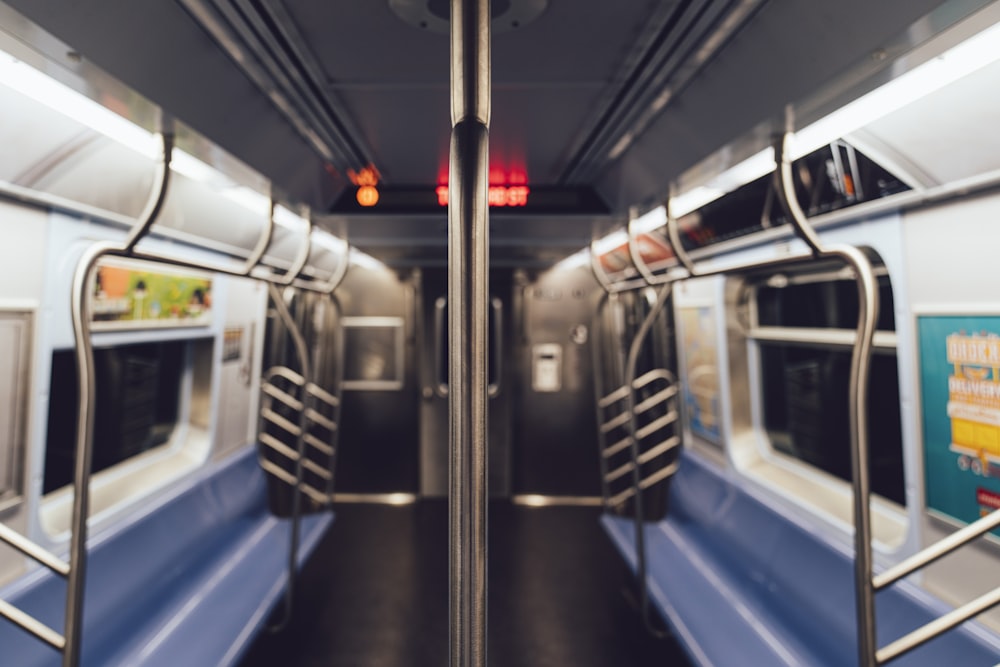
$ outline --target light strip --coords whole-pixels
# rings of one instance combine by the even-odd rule
[[[790,159],[798,159],[896,111],[956,81],[1000,60],[1000,24],[996,24],[955,46],[939,56],[910,70],[793,134],[789,149]],[[767,148],[724,171],[705,184],[696,186],[670,199],[671,213],[676,217],[684,216],[749,183],[772,172],[774,168],[774,148]],[[666,218],[659,207],[632,223],[637,232],[651,231],[665,224]],[[595,243],[595,248],[602,254],[624,243],[619,230]]]
[[[155,135],[79,92],[5,52],[0,51],[0,84],[66,117],[71,119],[151,160],[160,158],[161,143]],[[244,186],[239,186],[221,172],[199,159],[175,147],[171,159],[171,170],[195,181],[205,183],[219,190],[223,196],[256,214],[268,215],[270,198]]]
[[[354,247],[350,247],[349,256],[351,264],[363,268],[374,270],[381,270],[387,268],[386,265],[377,259],[361,251]]]
[[[102,134],[151,159],[159,154],[159,143],[151,133],[76,91],[26,64],[7,53],[0,51],[0,83],[17,92]]]
[[[944,53],[899,76],[796,133],[790,153],[793,159],[809,154],[816,149],[890,114],[956,81],[1000,60],[1000,24],[996,24],[955,46]]]

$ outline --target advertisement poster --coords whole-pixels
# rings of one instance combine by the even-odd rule
[[[91,314],[94,330],[173,326],[197,326],[211,324],[211,277],[166,271],[159,267],[155,271],[144,264],[119,260],[104,260],[98,265],[91,304]]]
[[[721,445],[721,407],[720,403],[718,357],[716,333],[716,321],[713,308],[709,306],[678,308],[678,316],[686,382],[683,387],[683,403],[688,426],[693,434],[717,445]]]
[[[927,507],[965,522],[971,522],[1000,506],[1000,316],[920,316],[918,321]]]

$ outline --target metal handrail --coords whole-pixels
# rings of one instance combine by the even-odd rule
[[[637,433],[635,395],[634,390],[626,392],[625,400],[626,410],[630,417],[628,421],[628,432],[631,439],[631,452],[633,463],[632,477],[634,490],[635,536],[637,560],[637,577],[640,583],[641,608],[644,622],[648,631],[657,636],[663,636],[665,632],[654,627],[650,614],[650,604],[647,584],[647,558],[645,541],[644,518],[639,437]],[[626,361],[625,386],[632,387],[637,371],[638,357],[651,329],[663,310],[671,291],[670,285],[666,284],[657,291],[656,300],[640,327],[633,340]]]
[[[249,276],[255,267],[259,264],[271,242],[275,226],[275,222],[274,218],[276,202],[272,195],[269,201],[269,211],[267,220],[267,224],[258,239],[257,243],[246,260],[241,273],[244,275]]]
[[[311,381],[310,362],[305,338],[291,314],[277,285],[270,282],[268,286],[270,298],[274,303],[280,319],[292,338],[294,347],[299,360],[303,391],[301,399],[303,408],[299,413],[298,431],[295,435],[297,456],[294,462],[294,486],[292,496],[292,524],[288,556],[288,580],[283,601],[283,611],[281,621],[268,627],[270,632],[278,632],[285,628],[290,620],[294,596],[300,529],[301,531],[301,500],[300,487],[302,486],[304,467],[303,463],[306,455],[304,435],[308,426],[306,412],[311,405],[311,394],[305,389]]]
[[[491,109],[491,17],[489,0],[451,0],[451,130],[449,165],[448,244],[449,263],[448,284],[450,361],[449,368],[449,654],[451,667],[484,667],[486,663],[487,611],[487,473],[488,335],[487,326],[489,302],[489,212],[488,208],[489,128]]]
[[[595,278],[605,291],[606,293],[611,294],[618,293],[648,286],[647,281],[643,278],[633,278],[615,282],[611,280],[607,273],[600,265],[600,256],[596,249],[597,240],[592,240],[590,246],[590,264],[592,272]]]
[[[82,639],[84,584],[86,579],[87,539],[87,521],[89,513],[89,503],[96,387],[89,314],[86,305],[89,287],[93,284],[94,273],[98,260],[107,255],[132,253],[136,245],[148,232],[162,208],[170,181],[170,167],[173,145],[173,135],[164,131],[161,136],[163,154],[155,187],[137,224],[130,232],[123,244],[98,243],[88,248],[78,262],[74,276],[71,295],[71,312],[74,336],[78,386],[78,401],[75,466],[69,565],[67,584],[63,654],[63,667],[75,667],[79,664]]]

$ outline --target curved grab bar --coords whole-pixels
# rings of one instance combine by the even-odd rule
[[[288,580],[283,602],[283,616],[280,622],[267,628],[271,632],[279,632],[287,626],[290,620],[294,598],[295,580],[301,522],[301,487],[303,482],[304,462],[306,457],[305,436],[308,428],[307,415],[311,407],[311,395],[308,388],[312,381],[308,351],[304,336],[291,314],[281,292],[276,284],[268,283],[269,295],[283,324],[290,334],[300,363],[300,375],[302,379],[302,408],[299,412],[298,432],[296,436],[295,484],[292,494],[292,524],[288,557]]]
[[[157,175],[154,188],[151,192],[143,211],[138,218],[139,222],[131,229],[121,249],[126,254],[131,253],[135,246],[149,231],[160,213],[167,194],[171,171],[170,167],[174,142],[173,133],[164,132],[160,134],[162,150],[161,159],[157,166]]]
[[[332,276],[328,282],[322,286],[322,290],[332,295],[339,286],[344,280],[349,269],[350,261],[350,244],[346,239],[344,240],[345,246],[343,260],[338,268],[336,273]]]
[[[874,334],[879,307],[879,295],[871,262],[859,248],[845,245],[824,246],[799,205],[792,180],[791,162],[786,151],[791,133],[786,131],[775,143],[775,186],[781,204],[788,215],[796,233],[810,249],[816,258],[838,257],[854,269],[858,291],[859,309],[856,339],[852,350],[849,391],[849,415],[853,485],[855,537],[855,584],[857,612],[859,664],[865,667],[877,665],[874,599],[875,590],[872,578],[872,562],[867,403],[867,399]]]
[[[244,275],[249,276],[253,270],[259,263],[263,257],[272,239],[275,226],[274,216],[276,203],[272,196],[269,201],[269,211],[267,225],[259,238],[255,247],[247,259],[241,272]]]
[[[625,398],[626,412],[629,416],[628,425],[632,463],[632,479],[634,491],[634,522],[637,564],[637,576],[640,592],[640,607],[644,623],[648,631],[655,636],[660,637],[668,636],[663,630],[654,627],[650,612],[650,602],[647,581],[647,559],[644,529],[644,512],[642,494],[641,466],[638,428],[636,422],[636,409],[634,385],[637,373],[638,357],[655,321],[661,314],[671,292],[671,285],[668,283],[661,286],[657,292],[656,300],[633,339],[626,361],[624,386],[628,388]]]
[[[630,212],[626,230],[628,241],[628,249],[631,260],[647,285],[652,286],[666,282],[656,277],[642,258],[641,253],[638,247],[638,240],[635,234],[634,225],[636,219],[634,208]]]
[[[312,245],[312,233],[313,225],[311,215],[305,219],[307,224],[304,241],[295,260],[279,282],[282,285],[287,286],[292,284],[300,276],[308,261]]]
[[[122,243],[100,242],[89,247],[79,260],[74,274],[71,295],[71,314],[75,346],[78,388],[77,426],[69,564],[66,599],[64,643],[62,650],[64,667],[74,667],[79,664],[82,635],[84,586],[86,578],[87,542],[87,520],[89,513],[89,504],[96,388],[93,349],[91,340],[90,319],[87,305],[88,291],[94,280],[94,272],[100,259],[110,254],[130,255],[136,245],[149,231],[162,209],[170,181],[170,163],[173,145],[173,135],[164,131],[161,135],[163,154],[159,169],[158,186],[151,193],[142,215]]]

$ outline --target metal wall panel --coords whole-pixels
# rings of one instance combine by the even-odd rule
[[[533,280],[523,273],[517,283],[514,405],[512,423],[512,489],[515,494],[600,496],[600,479],[594,410],[593,358],[590,325],[599,289],[589,269],[560,270],[556,268]],[[535,352],[538,345],[555,345],[562,352],[558,391],[537,390],[532,381],[538,375],[531,365],[539,360]]]

